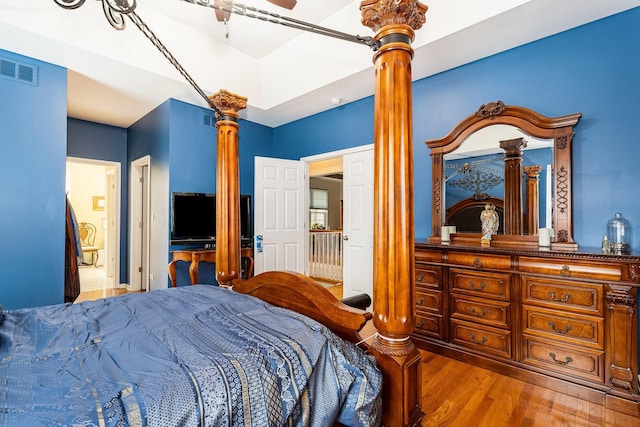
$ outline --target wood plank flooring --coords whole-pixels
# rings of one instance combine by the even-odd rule
[[[555,427],[559,426],[576,427],[587,426],[636,427],[640,426],[640,418],[616,412],[599,405],[499,374],[452,359],[422,350],[422,408],[425,415],[422,423],[423,427],[439,426],[454,427]]]
[[[119,295],[126,294],[128,290],[124,289],[108,288],[110,289],[104,289],[89,291],[81,292],[75,302],[79,302],[99,299],[102,298],[107,298]]]

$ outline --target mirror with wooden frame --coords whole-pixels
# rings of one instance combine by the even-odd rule
[[[449,236],[452,244],[479,245],[481,237],[480,226],[480,214],[486,204],[493,205],[500,216],[500,230],[491,238],[491,246],[538,248],[538,228],[550,228],[554,230],[551,247],[560,250],[577,250],[577,244],[573,239],[571,167],[571,151],[573,128],[581,117],[580,113],[550,119],[524,107],[506,105],[501,101],[481,105],[477,112],[464,119],[443,138],[425,141],[431,151],[432,165],[432,235],[428,241],[440,243],[442,225],[454,225],[457,231]]]

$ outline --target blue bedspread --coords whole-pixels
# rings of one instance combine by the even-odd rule
[[[104,300],[6,312],[0,328],[0,425],[33,427],[39,425],[56,426],[133,425],[166,426],[264,426],[291,425],[330,426],[336,420],[348,426],[380,425],[382,377],[373,359],[354,346],[339,339],[319,323],[293,312],[271,306],[255,298],[207,285],[199,285],[128,295]]]

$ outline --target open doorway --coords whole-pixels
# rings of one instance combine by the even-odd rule
[[[308,162],[309,180],[309,209],[308,213],[309,235],[309,249],[308,272],[309,276],[327,285],[327,289],[341,300],[343,296],[343,253],[342,249],[343,227],[343,160],[341,156]]]
[[[313,156],[301,159],[308,164],[309,178],[309,246],[308,275],[322,282],[336,284],[334,295],[341,299],[364,293],[372,297],[373,242],[373,145],[367,145]]]
[[[81,250],[78,255],[81,296],[79,300],[96,298],[113,295],[113,289],[119,288],[120,230],[120,163],[68,157],[66,165],[66,193],[77,222],[76,229],[81,245]]]
[[[334,283],[342,283],[342,294],[335,294],[338,298],[349,297],[364,293],[372,296],[373,278],[373,144],[301,158],[300,161],[271,158],[256,157],[254,189],[255,198],[254,221],[255,227],[254,270],[256,274],[264,271],[283,270],[303,272],[329,287],[335,287]],[[309,176],[330,175],[338,183],[342,172],[342,204],[337,213],[330,214],[327,201],[326,213],[321,207],[310,208],[308,193],[310,186]],[[316,271],[311,263],[326,264],[319,256],[321,249],[311,247],[311,234],[321,235],[321,231],[335,234],[330,252],[333,260],[327,265],[317,266],[323,268],[327,267],[335,273],[329,277]],[[342,168],[330,171],[309,173],[310,164],[333,158]],[[332,218],[338,218],[337,230],[333,230]]]
[[[151,216],[150,212],[151,182],[150,178],[151,162],[150,156],[144,156],[131,162],[130,201],[129,205],[130,213],[130,238],[129,247],[130,261],[129,282],[126,289],[131,292],[145,292],[150,290],[150,235],[149,231]]]

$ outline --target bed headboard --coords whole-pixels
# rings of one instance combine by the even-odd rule
[[[469,197],[458,202],[446,209],[446,225],[456,226],[456,232],[469,233],[482,233],[480,217],[481,213],[485,208],[486,204],[494,205],[499,218],[499,226],[498,233],[502,235],[504,227],[504,203],[503,199],[490,197],[490,198],[479,200]]]

